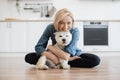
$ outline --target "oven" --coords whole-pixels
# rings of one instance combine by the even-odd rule
[[[94,21],[90,22],[85,22],[83,23],[83,27],[84,33],[83,31],[84,40],[83,41],[85,42],[83,42],[85,46],[90,45],[108,45],[108,22],[101,22],[97,21]]]

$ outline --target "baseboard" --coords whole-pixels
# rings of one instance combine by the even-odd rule
[[[86,53],[90,53],[95,54],[99,56],[120,56],[120,52],[118,51],[96,51],[94,52],[84,52]]]
[[[24,57],[27,53],[22,52],[18,53],[19,52],[15,53],[0,53],[0,57]]]

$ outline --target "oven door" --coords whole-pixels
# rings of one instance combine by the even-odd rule
[[[99,23],[93,22],[91,23],[90,21],[88,25],[88,22],[87,25],[84,25],[84,38],[83,42],[84,40],[84,45],[108,45],[108,25],[104,23],[100,22]]]

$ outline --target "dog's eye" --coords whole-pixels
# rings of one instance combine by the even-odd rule
[[[65,36],[68,37],[68,35]]]
[[[63,37],[61,35],[58,37]]]

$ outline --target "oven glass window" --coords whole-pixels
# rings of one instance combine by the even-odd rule
[[[83,42],[84,40],[84,45],[108,45],[108,24],[107,24],[100,22],[99,21],[99,25],[97,22],[97,25],[95,21],[95,25],[93,21],[91,25],[91,22],[87,22],[87,24],[84,24],[84,38]]]

